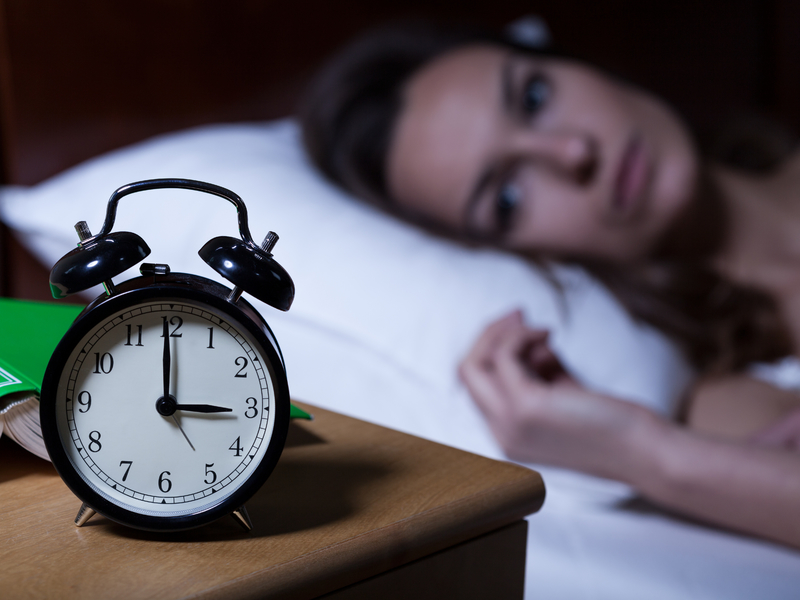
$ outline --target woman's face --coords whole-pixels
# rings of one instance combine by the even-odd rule
[[[670,109],[654,97],[581,64],[566,60],[524,55],[486,44],[460,48],[434,60],[412,77],[405,90],[404,102],[388,155],[387,173],[389,189],[395,201],[410,211],[462,233],[494,240],[506,247],[563,256],[601,258],[628,262],[649,253],[693,197],[699,162],[686,128]]]

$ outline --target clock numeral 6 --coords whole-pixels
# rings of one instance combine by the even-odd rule
[[[159,488],[162,493],[167,493],[171,490],[172,486],[172,482],[164,476],[172,474],[168,471],[165,471],[160,474],[158,481]]]

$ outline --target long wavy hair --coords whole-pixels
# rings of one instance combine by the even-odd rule
[[[391,213],[435,230],[436,224],[421,222],[419,216],[408,213],[393,200],[387,186],[386,159],[401,106],[404,85],[418,69],[436,57],[463,45],[482,43],[497,44],[519,52],[562,57],[568,55],[553,48],[533,48],[486,30],[421,23],[406,23],[372,31],[348,45],[320,70],[298,107],[305,145],[312,160],[329,179],[361,198],[379,206]],[[707,372],[725,372],[738,370],[753,362],[774,360],[792,352],[791,340],[774,299],[763,291],[727,280],[696,257],[678,258],[673,256],[631,265],[573,259],[610,289],[633,316],[656,327],[674,340],[698,369]],[[723,158],[745,158],[744,167],[770,168],[782,157],[774,144],[749,144],[772,152],[738,150],[730,143],[715,149]],[[714,194],[709,186],[704,192]],[[547,261],[535,260],[540,266]]]

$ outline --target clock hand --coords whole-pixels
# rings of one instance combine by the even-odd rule
[[[208,404],[176,404],[174,409],[193,412],[206,413],[233,412],[231,408],[222,407]]]
[[[169,398],[169,387],[171,364],[168,323],[165,317],[163,325],[164,346],[163,351],[163,398]]]
[[[169,339],[169,332],[167,319],[165,317],[163,326],[164,346],[162,366],[163,364],[163,399],[170,399],[169,388],[171,365],[171,359]],[[189,439],[173,411],[172,418],[175,423],[194,452],[196,450],[192,443]]]
[[[173,413],[172,417],[174,421],[189,444],[193,451],[197,451],[196,450],[183,429],[175,415]]]

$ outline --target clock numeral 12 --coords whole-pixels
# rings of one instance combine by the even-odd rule
[[[183,324],[183,319],[179,316],[175,315],[170,318],[169,321],[170,324],[176,326],[169,335],[171,337],[182,337],[182,333],[177,333]],[[167,317],[163,316],[162,318],[165,323],[167,322]],[[164,337],[163,332],[160,337]]]

